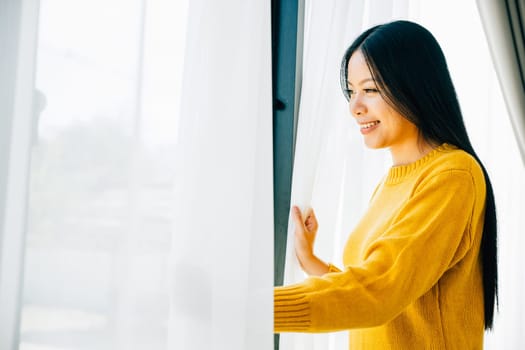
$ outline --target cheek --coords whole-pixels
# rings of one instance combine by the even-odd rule
[[[384,108],[384,114],[388,119],[390,124],[400,127],[403,127],[410,123],[408,120],[401,115],[389,105],[385,103]]]
[[[396,122],[397,134],[400,135],[405,138],[410,138],[417,137],[418,133],[418,129],[415,125],[404,118],[401,117],[400,116]]]
[[[384,110],[385,113],[382,122],[384,125],[386,132],[393,135],[398,135],[407,136],[413,134],[417,129],[414,124],[410,122],[406,119],[394,111],[390,108]]]
[[[374,99],[374,101],[370,103],[371,109],[373,109],[376,116],[383,119],[396,119],[397,113],[379,96]]]

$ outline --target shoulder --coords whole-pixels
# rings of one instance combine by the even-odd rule
[[[461,181],[470,180],[475,188],[485,187],[485,181],[483,171],[477,160],[471,155],[465,151],[457,148],[457,147],[445,144],[434,150],[435,154],[427,165],[426,170],[422,174],[424,179],[428,180],[453,181]],[[422,178],[421,181],[426,182]]]
[[[441,145],[436,151],[436,155],[433,159],[431,166],[433,172],[437,173],[451,171],[455,171],[471,173],[474,176],[484,175],[481,167],[477,160],[471,155],[465,151],[449,145]]]

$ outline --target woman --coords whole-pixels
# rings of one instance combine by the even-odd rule
[[[340,270],[314,256],[314,240],[318,225],[313,211],[302,213],[294,206],[292,214],[296,226],[295,235],[296,254],[303,269],[311,276],[299,284],[274,288],[274,332],[322,332],[350,330],[350,349],[482,349],[484,330],[492,327],[497,289],[496,242],[497,233],[494,197],[490,181],[468,138],[455,92],[442,51],[432,34],[420,25],[406,21],[396,21],[374,27],[361,34],[348,49],[342,61],[341,82],[352,115],[360,127],[366,146],[372,148],[389,148],[393,165],[372,195],[367,211],[348,238],[343,254],[344,268]]]

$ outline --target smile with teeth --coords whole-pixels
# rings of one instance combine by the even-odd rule
[[[380,123],[380,121],[373,121],[375,122],[364,123],[366,124],[361,124],[360,128],[363,129],[368,129]]]

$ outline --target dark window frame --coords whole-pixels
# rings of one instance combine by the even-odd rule
[[[292,178],[299,99],[302,76],[302,52],[304,29],[304,0],[272,0],[271,9],[272,37],[272,86],[273,108],[273,175],[274,197],[274,285],[283,285],[286,249]],[[279,350],[279,336],[275,334],[274,343],[274,349]]]

